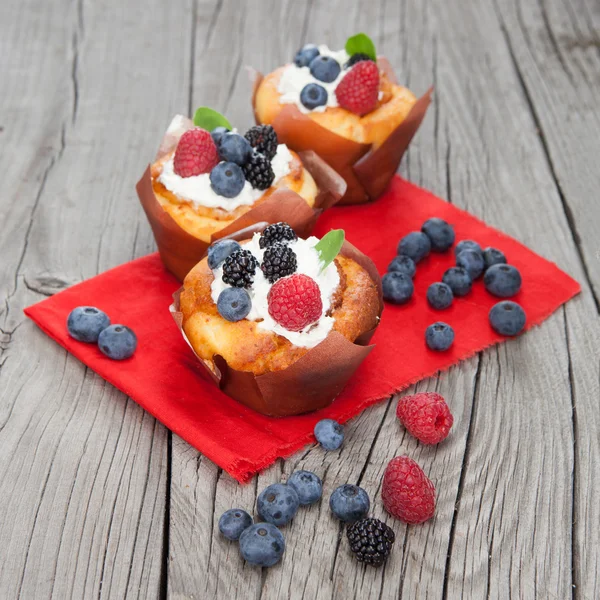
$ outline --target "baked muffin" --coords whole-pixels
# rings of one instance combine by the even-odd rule
[[[210,247],[208,256],[198,263],[185,278],[179,297],[182,330],[197,356],[214,375],[223,376],[224,365],[228,372],[242,372],[260,381],[261,377],[283,373],[304,360],[315,363],[308,355],[318,351],[334,339],[353,355],[356,343],[365,345],[378,323],[382,308],[379,278],[371,262],[348,244],[332,258],[330,239],[337,236],[341,246],[340,232],[331,232],[321,245],[316,237],[300,239],[286,223],[277,223],[243,241],[223,240]],[[317,390],[327,376],[308,373],[294,377],[303,384],[297,392],[303,399],[300,404],[289,387],[280,391],[290,401],[273,412],[273,407],[258,407],[254,400],[229,391],[230,395],[268,414],[295,414],[321,407],[331,402],[356,367],[353,357],[350,372],[341,373],[343,381],[324,395],[310,392],[311,385]],[[331,370],[341,372],[338,356],[332,357]],[[318,360],[324,366],[328,360]]]
[[[334,51],[323,45],[308,44],[297,52],[294,62],[277,69],[256,82],[253,103],[257,123],[273,125],[281,140],[294,150],[313,149],[346,179],[349,188],[341,203],[356,203],[374,199],[373,194],[380,194],[397,168],[403,152],[421,122],[429,101],[429,94],[419,101],[409,89],[398,84],[385,58],[377,60],[372,42],[363,33],[348,40],[345,50]],[[378,151],[387,158],[380,167],[381,160],[372,160],[366,169],[353,170],[355,163]],[[370,182],[376,178],[376,186]],[[388,148],[383,145],[390,140]]]

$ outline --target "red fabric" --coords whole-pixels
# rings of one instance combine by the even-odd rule
[[[203,370],[180,334],[168,310],[172,294],[180,285],[164,269],[156,253],[103,273],[26,309],[26,314],[61,345],[242,483],[280,457],[286,457],[313,440],[313,424],[325,417],[343,422],[360,413],[364,408],[501,340],[488,324],[488,311],[497,300],[486,292],[480,280],[466,298],[457,299],[450,309],[437,312],[428,307],[425,296],[428,284],[440,280],[444,271],[454,263],[453,251],[440,255],[431,255],[418,265],[414,298],[405,306],[387,305],[373,342],[377,345],[332,406],[317,413],[281,419],[266,418],[226,396],[204,378]],[[321,218],[316,232],[319,236],[332,228],[344,228],[348,239],[374,260],[382,274],[393,257],[398,239],[410,231],[417,230],[428,217],[438,216],[454,224],[457,240],[470,239],[501,249],[522,274],[524,287],[515,299],[527,312],[527,328],[539,323],[581,290],[577,282],[518,242],[424,190],[396,177],[387,192],[376,203],[330,209]],[[66,317],[75,306],[90,304],[104,310],[113,320],[134,328],[140,341],[135,355],[125,362],[114,362],[102,355],[96,346],[78,342],[67,336]],[[455,327],[455,345],[445,354],[427,350],[424,340],[425,327],[440,319]]]

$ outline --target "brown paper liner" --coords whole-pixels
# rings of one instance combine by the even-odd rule
[[[409,144],[421,124],[431,100],[432,87],[415,104],[407,116],[389,136],[383,144],[377,148],[346,139],[326,129],[299,111],[295,105],[285,105],[271,124],[276,131],[280,141],[297,151],[313,150],[344,178],[347,184],[347,191],[338,204],[359,204],[377,199],[385,189],[396,171]],[[255,108],[256,93],[263,78],[262,74],[253,69],[248,69],[252,85],[252,104],[257,123],[259,122]],[[395,83],[396,77],[388,60],[382,57],[378,59],[379,66],[386,74],[389,80]]]
[[[206,370],[208,377],[226,394],[247,406],[267,416],[280,417],[296,415],[324,408],[329,405],[342,390],[354,372],[374,347],[368,345],[377,327],[362,333],[353,343],[336,331],[330,332],[323,342],[311,349],[303,356],[284,370],[274,371],[259,375],[230,368],[224,358],[218,354],[213,357],[216,368],[215,373],[205,361],[196,355]],[[378,287],[380,316],[383,309],[381,282],[377,269],[370,259],[346,241],[340,253],[354,260],[364,268]],[[173,296],[174,301],[170,308],[172,315],[184,338],[194,351],[182,327],[183,316],[179,309],[180,288]]]
[[[300,195],[289,189],[276,189],[266,200],[255,206],[227,226],[213,234],[209,243],[195,237],[183,230],[163,208],[157,199],[153,190],[149,165],[136,186],[138,196],[152,229],[161,258],[166,268],[182,282],[190,270],[202,259],[211,243],[225,237],[240,239],[246,238],[255,231],[261,231],[267,224],[285,221],[302,237],[308,236],[312,231],[319,215],[340,200],[346,189],[345,181],[313,151],[300,153],[304,165],[314,178],[319,190],[314,207],[310,207]],[[182,134],[194,125],[189,119],[181,119],[181,126],[174,131],[169,130],[163,138],[156,159],[159,159],[174,148]]]

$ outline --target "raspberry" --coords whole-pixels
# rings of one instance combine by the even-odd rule
[[[379,71],[377,65],[371,61],[361,61],[351,68],[338,85],[335,91],[336,97],[340,106],[358,115],[363,115],[373,110],[376,106],[378,100],[379,90]]]
[[[249,129],[244,136],[255,150],[266,156],[270,160],[274,157],[277,151],[278,143],[277,134],[271,125],[258,125]]]
[[[216,146],[209,132],[203,129],[197,128],[186,131],[181,137],[174,155],[174,170],[176,174],[184,178],[210,172],[219,162],[219,158]]]
[[[453,423],[453,417],[443,397],[437,393],[427,392],[403,397],[399,401],[396,412],[397,416],[409,433],[423,443],[428,444],[437,444],[446,438]]]
[[[271,164],[268,158],[257,152],[253,152],[249,159],[243,167],[244,174],[247,181],[251,184],[253,188],[260,190],[265,190],[269,188],[273,182],[275,177]]]
[[[234,252],[227,257],[223,264],[222,280],[229,285],[240,288],[248,288],[253,282],[256,268],[259,263],[249,250],[241,249]]]
[[[288,246],[280,243],[276,243],[265,250],[261,267],[262,271],[269,282],[273,283],[281,278],[295,273],[297,269],[297,260],[296,255],[292,249]]]
[[[407,523],[414,524],[425,522],[433,516],[435,509],[435,489],[433,485],[416,462],[406,456],[393,458],[388,465],[384,474],[382,489],[382,498],[385,509],[393,516]]]
[[[270,315],[278,324],[291,331],[300,331],[309,325],[317,321],[321,316],[323,308],[319,287],[313,279],[303,274],[296,274],[277,281],[272,287],[268,295],[268,310]]]
[[[293,229],[285,222],[279,222],[268,226],[264,229],[259,240],[259,245],[261,249],[269,246],[281,241],[283,243],[297,241],[297,236]]]

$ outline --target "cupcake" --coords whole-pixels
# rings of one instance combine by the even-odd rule
[[[313,152],[298,154],[279,142],[276,133],[271,126],[254,126],[242,135],[233,129],[226,119],[211,109],[202,108],[197,111],[193,121],[177,115],[169,126],[155,161],[147,170],[137,186],[138,194],[154,232],[160,254],[166,267],[181,280],[202,257],[211,243],[217,239],[240,232],[243,237],[252,229],[261,229],[267,224],[286,218],[300,234],[308,234],[321,211],[335,203],[344,194],[345,182]]]
[[[281,141],[296,151],[312,149],[345,178],[348,189],[340,204],[354,204],[376,199],[383,192],[398,167],[403,154],[421,122],[429,105],[431,89],[420,100],[408,89],[399,85],[387,60],[377,57],[373,43],[364,33],[348,38],[344,50],[334,51],[323,45],[307,44],[297,52],[293,62],[277,69],[264,77],[256,72],[254,79],[253,105],[257,123],[272,125]]]
[[[287,223],[276,223],[242,241],[227,239],[216,242],[205,257],[186,276],[172,309],[185,337],[211,376],[228,395],[264,414],[275,416],[295,415],[325,407],[330,404],[371,349],[367,345],[378,323],[382,308],[380,279],[372,262],[346,241],[341,230],[332,231],[320,240],[315,237],[299,238]]]

